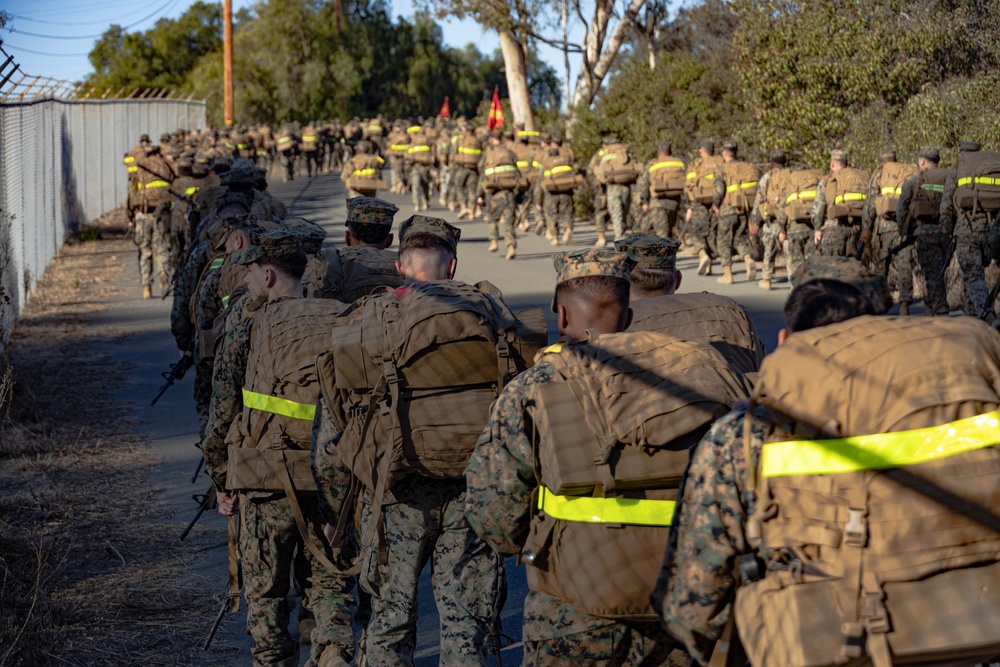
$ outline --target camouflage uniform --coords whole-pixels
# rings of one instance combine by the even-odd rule
[[[605,191],[605,186],[600,181],[597,174],[601,159],[605,152],[601,147],[592,157],[588,165],[587,171],[594,194],[593,206],[596,231],[599,237],[604,237],[608,218],[607,199]]]
[[[827,204],[824,192],[829,179],[822,179],[819,184],[814,202],[811,221],[814,229],[823,231],[821,240],[816,250],[820,255],[833,256],[853,257],[855,253],[860,230],[857,225],[848,225],[842,224],[837,220],[826,218]]]
[[[713,182],[713,207],[718,208],[716,246],[722,268],[731,267],[734,249],[740,258],[750,253],[747,237],[747,214],[738,212],[730,205],[723,202],[726,195],[726,180],[724,166],[720,166],[717,170]]]
[[[626,217],[628,213],[630,201],[630,185],[607,183],[605,187],[607,207],[613,230],[615,240],[620,239],[624,237],[626,232]]]
[[[770,169],[760,179],[750,215],[750,226],[759,226],[759,234],[763,247],[762,267],[761,276],[762,280],[769,281],[773,278],[775,271],[775,260],[780,249],[780,241],[779,237],[782,232],[782,225],[777,218],[777,211],[783,198],[780,192],[775,193],[777,201],[766,201],[770,182],[777,172],[784,170],[784,167]],[[765,219],[761,209],[762,205],[766,205],[769,215]]]
[[[200,363],[195,324],[193,320],[191,305],[202,274],[214,252],[206,240],[193,247],[175,283],[171,313],[171,332],[174,337],[179,350],[193,355],[195,374],[193,384],[193,396],[199,420],[199,435],[203,438],[207,424],[208,408],[211,396],[211,363],[206,364]]]
[[[954,204],[957,176],[957,171],[949,174],[945,183],[941,207],[941,225],[946,229],[953,229],[956,256],[961,267],[966,296],[964,307],[965,313],[978,318],[986,306],[989,295],[989,288],[985,279],[985,268],[992,259],[991,250],[988,243],[991,225],[991,215],[980,211],[975,218],[970,211],[957,210]],[[993,304],[989,304],[989,310],[993,311]]]
[[[692,202],[688,204],[688,208],[691,212],[691,217],[688,224],[687,241],[694,251],[707,251],[712,257],[717,256],[715,236],[711,232],[710,210],[704,205]]]
[[[649,168],[660,161],[654,157],[645,167],[636,184],[639,205],[649,207],[636,231],[643,233],[650,233],[662,237],[670,237],[675,231],[680,232],[676,229],[679,206],[679,201],[669,198],[653,196],[650,191],[650,175]]]
[[[862,292],[872,305],[876,313],[880,315],[885,314],[892,306],[893,302],[885,277],[879,273],[870,271],[865,265],[852,257],[826,256],[814,254],[791,273],[789,279],[793,289],[806,282],[818,279],[832,279],[851,284]]]
[[[898,247],[903,239],[901,225],[905,218],[890,219],[884,216],[877,216],[875,212],[876,199],[880,194],[880,181],[883,168],[881,164],[873,173],[868,188],[862,220],[862,230],[867,231],[874,252],[872,254],[876,259],[876,270],[884,270],[884,263],[892,249]],[[899,292],[899,302],[910,304],[913,300],[913,267],[914,254],[912,245],[897,252],[894,257],[890,269],[891,281]]]
[[[523,548],[535,510],[535,494],[540,476],[535,467],[538,452],[529,411],[529,393],[534,386],[552,381],[555,368],[543,359],[512,380],[502,391],[466,469],[468,487],[466,516],[473,529],[502,555],[519,554]],[[656,622],[623,622],[582,613],[569,603],[532,590],[524,600],[524,665],[562,665],[572,663],[595,665],[688,665],[682,656],[671,654],[676,645]],[[591,275],[628,276],[627,266],[632,262],[622,254],[603,250],[587,250],[555,256],[559,281]]]
[[[923,270],[926,288],[925,303],[927,307],[927,312],[933,315],[948,315],[949,309],[944,274],[948,242],[951,233],[942,228],[939,220],[932,221],[916,220],[911,223],[911,232],[915,238],[916,255]],[[920,176],[916,175],[906,180],[902,186],[897,209],[897,220],[906,220]]]

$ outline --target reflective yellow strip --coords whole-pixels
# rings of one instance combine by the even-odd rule
[[[690,171],[692,172],[687,172],[686,177],[687,180],[693,180],[697,178],[697,172],[695,171]]]
[[[663,168],[678,168],[683,169],[685,165],[683,162],[677,161],[663,161],[653,165],[649,168],[649,172],[652,173]],[[686,178],[692,178],[696,172],[689,172]]]
[[[138,167],[136,166],[128,166],[127,169],[128,173],[134,173],[138,171]]]
[[[249,408],[301,420],[313,421],[315,414],[315,405],[298,403],[291,400],[251,391],[243,387],[242,392],[244,405]]]
[[[451,139],[451,143],[452,145],[456,144],[460,140],[464,139],[464,135],[454,135]]]
[[[601,161],[604,162],[613,159],[617,157],[616,153],[606,153],[608,154],[604,154]]]
[[[710,174],[706,174],[704,178],[707,180],[714,180],[714,173],[708,173]]]
[[[353,171],[351,176],[374,176],[379,171],[374,168],[367,168]]]
[[[735,192],[741,189],[749,189],[758,185],[758,181],[752,181],[750,182],[744,182],[727,186],[726,192]]]
[[[409,144],[391,144],[390,146],[391,150],[401,151],[405,151],[409,148]]]
[[[385,163],[385,161],[380,157],[376,156],[376,159],[380,165],[386,164]]]
[[[520,137],[535,137],[540,136],[540,133],[535,131],[518,131],[517,136]]]
[[[533,160],[532,159],[531,166],[534,170],[541,167],[541,163]]]
[[[498,173],[517,171],[517,167],[510,165],[503,165],[499,166],[485,169],[485,175],[489,176]]]
[[[221,300],[223,308],[227,308],[231,297],[231,295],[224,295]]]
[[[291,137],[285,136],[284,137],[280,137],[277,139],[278,143],[284,143],[288,142],[292,140]]]
[[[198,192],[200,188],[197,186],[192,186],[185,189],[185,195],[189,197],[193,195]]]
[[[133,156],[127,156],[123,158],[123,163],[128,164],[134,163],[135,159]]]
[[[412,126],[408,128],[407,128],[406,132],[409,133],[414,133],[420,131],[421,127],[419,126]]]
[[[224,261],[224,257],[218,257],[213,259],[208,268],[215,270],[220,269],[223,265]]]
[[[426,145],[419,145],[417,146],[412,146],[408,149],[408,153],[421,152],[426,152],[430,150],[430,147]]]
[[[972,177],[965,177],[958,179],[957,183],[959,187],[968,185],[973,182],[976,184],[997,186],[1000,185],[1000,178],[996,177],[978,177],[978,176],[973,179]]]
[[[899,467],[923,463],[1000,444],[1000,410],[933,427],[897,432],[813,441],[790,441],[765,444],[762,451],[762,470],[765,477],[803,475],[838,474]]]
[[[817,190],[806,190],[790,194],[786,199],[786,203],[791,203],[796,200],[803,199],[814,199],[817,195]]]
[[[565,343],[556,343],[543,349],[542,354],[559,354],[563,350]]]
[[[465,148],[466,147],[458,147],[458,152],[462,154],[473,155],[479,155],[483,152],[481,149]]]
[[[170,183],[162,180],[155,180],[141,186],[148,189],[150,188],[169,187]]]
[[[834,204],[840,204],[846,201],[862,201],[866,200],[866,194],[862,193],[849,192],[842,195],[836,195]]]
[[[529,167],[529,162],[526,160],[519,160],[516,162],[516,166],[521,169],[525,169]]]
[[[538,509],[554,518],[567,521],[604,524],[624,524],[650,526],[670,526],[676,505],[676,501],[621,498],[617,497],[603,498],[584,496],[562,496],[554,494],[544,486],[540,486]]]
[[[383,126],[379,125],[375,124],[376,125],[369,125],[368,128],[370,130],[376,130],[381,131]]]
[[[895,195],[897,196],[901,194],[901,187],[895,187],[897,188],[889,187],[884,187],[880,189],[881,195]]]
[[[248,144],[244,143],[237,143],[237,148],[241,150],[245,150],[249,147]]]
[[[312,142],[317,140],[317,136],[311,135],[305,135],[307,136],[303,136],[303,140]]]
[[[931,191],[943,194],[944,190],[944,185],[932,184],[924,184],[920,186],[920,190]]]
[[[549,177],[561,173],[569,172],[574,170],[573,166],[565,165],[561,165],[545,171],[543,174],[544,177]]]

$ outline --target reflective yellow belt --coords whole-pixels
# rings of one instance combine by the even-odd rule
[[[483,152],[481,149],[477,149],[462,147],[458,147],[458,151],[460,154],[473,155],[479,155]]]
[[[897,196],[901,194],[901,187],[882,187],[880,193],[882,195],[895,195]]]
[[[923,463],[993,446],[1000,443],[1000,410],[936,426],[913,430],[816,441],[792,441],[768,443],[763,446],[761,457],[762,474],[766,477],[805,475],[838,474],[899,467]]]
[[[140,184],[140,187],[143,187],[147,189],[152,188],[169,187],[170,183],[162,180],[154,180],[144,185]]]
[[[695,180],[697,177],[697,173],[696,171],[686,172],[686,180]]]
[[[131,174],[132,173],[134,173],[138,171],[138,167],[133,165],[131,165],[127,167],[127,172]]]
[[[791,203],[796,200],[805,199],[815,199],[817,194],[817,190],[806,190],[790,194],[786,199],[786,203]]]
[[[517,168],[522,169],[527,169],[529,166],[529,162],[525,160],[518,160],[516,163]]]
[[[920,186],[920,190],[931,191],[943,194],[944,190],[944,185],[932,184],[924,184]]]
[[[663,161],[653,165],[649,168],[649,172],[652,173],[663,168],[678,168],[683,169],[685,165],[683,162],[677,161]],[[696,172],[690,172],[687,176],[687,178],[692,178],[692,174]]]
[[[295,419],[313,421],[315,414],[315,405],[299,403],[291,400],[251,391],[243,387],[242,392],[244,405],[249,408],[284,416]]]
[[[308,136],[303,136],[303,140],[305,141],[312,142],[316,141],[317,137],[318,136],[310,135],[306,135]]]
[[[502,165],[494,167],[484,169],[484,175],[489,176],[498,173],[517,171],[517,167],[512,165]]]
[[[134,163],[135,159],[133,156],[126,156],[123,158],[123,162],[127,165],[133,163]]]
[[[286,137],[281,137],[277,139],[278,143],[285,143],[291,141],[291,137],[285,136]]]
[[[556,495],[544,486],[539,486],[538,509],[554,518],[567,521],[603,524],[624,524],[650,526],[670,526],[676,505],[676,501],[620,498],[621,497],[601,498],[586,496],[564,496]]]
[[[370,125],[369,124],[368,129],[374,131],[382,131],[382,128],[383,129],[381,125]]]
[[[367,176],[374,176],[379,171],[374,168],[366,168],[362,169],[353,171],[351,175],[360,177]]]
[[[199,191],[200,188],[197,186],[194,186],[186,188],[185,192],[185,196],[190,197]]]
[[[972,183],[984,185],[991,185],[995,186],[1000,185],[1000,177],[980,177],[965,177],[958,179],[957,184],[960,187],[968,185]]]
[[[544,171],[543,176],[548,177],[561,173],[569,172],[574,170],[573,166],[565,165],[559,165],[561,166],[556,166],[549,170]]]
[[[744,182],[727,186],[726,191],[730,193],[735,192],[741,189],[749,189],[757,186],[759,182],[755,181],[749,182]]]
[[[391,144],[390,147],[392,150],[401,151],[405,151],[409,148],[409,144]]]
[[[532,159],[531,166],[533,169],[537,169],[541,167],[541,163],[533,160]]]
[[[616,153],[605,153],[607,154],[603,154],[601,161],[602,163],[609,160],[613,159],[617,157]]]
[[[836,195],[834,203],[836,204],[840,204],[846,201],[862,201],[866,200],[866,194],[860,193],[849,192],[842,195]]]
[[[540,133],[535,131],[518,131],[517,136],[520,137],[536,137],[540,136]]]
[[[430,150],[430,147],[426,145],[418,145],[416,146],[412,146],[408,149],[408,153],[422,152],[426,152]]]
[[[412,126],[407,128],[406,133],[411,134],[420,131],[420,126]]]
[[[249,147],[248,144],[244,143],[238,143],[236,147],[240,150],[245,150]]]
[[[464,135],[456,135],[451,138],[451,143],[452,145],[456,144],[460,140],[464,139]]]
[[[224,257],[218,257],[213,259],[209,266],[210,269],[215,270],[220,269],[223,265],[224,261]]]

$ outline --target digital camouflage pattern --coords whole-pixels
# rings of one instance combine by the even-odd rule
[[[169,233],[162,233],[160,229],[162,220],[156,214],[136,211],[134,215],[133,230],[133,240],[139,251],[139,266],[142,286],[152,286],[153,280],[154,267],[160,267],[160,272],[166,277],[165,268],[169,266],[170,252]]]
[[[417,163],[413,163],[410,168],[409,176],[413,205],[415,210],[425,209],[429,207],[429,198],[431,182],[431,168],[427,165]]]
[[[649,235],[630,236],[615,242],[614,246],[617,251],[626,253],[634,263],[634,268],[645,269],[652,269],[675,270],[677,253],[681,243],[675,239]]]
[[[356,197],[347,199],[347,223],[367,224],[388,226],[392,225],[395,213],[400,209],[394,205],[376,197]]]
[[[488,202],[487,222],[488,240],[493,241],[499,241],[499,227],[502,226],[504,239],[507,247],[517,247],[517,241],[515,227],[515,192],[511,190],[499,190],[490,194]]]
[[[871,271],[859,261],[849,257],[832,257],[813,255],[799,266],[789,278],[793,288],[811,280],[822,279],[832,279],[850,284],[859,289],[875,307],[877,314],[885,314],[893,304],[884,276]]]
[[[173,291],[173,298],[170,317],[171,331],[179,350],[193,352],[195,344],[194,325],[191,314],[191,302],[198,284],[199,279],[212,254],[208,242],[201,242],[192,247],[185,263],[176,278]]]
[[[610,218],[615,240],[623,238],[626,232],[626,218],[628,214],[631,190],[629,185],[609,183],[605,185],[607,208],[608,214]]]
[[[692,203],[688,205],[691,213],[690,220],[687,224],[687,242],[693,250],[699,252],[703,250],[713,256],[716,255],[715,245],[716,241],[715,235],[711,233],[711,222],[709,209],[702,204]]]
[[[699,664],[707,664],[716,642],[728,620],[738,580],[737,566],[739,557],[752,551],[745,537],[745,524],[754,508],[754,497],[747,485],[747,467],[744,450],[744,421],[748,408],[742,404],[716,422],[695,447],[680,491],[663,568],[651,598],[669,633],[683,642],[692,658]],[[756,464],[770,417],[762,407],[755,411],[751,444],[752,465]]]
[[[230,259],[235,265],[249,265],[266,256],[281,256],[304,251],[302,234],[292,231],[279,230],[262,233],[253,233],[248,248],[234,254]]]
[[[552,259],[556,274],[556,284],[579,278],[595,276],[604,276],[629,280],[631,271],[635,263],[626,253],[611,249],[597,248],[552,254]]]
[[[946,179],[941,205],[941,224],[946,230],[953,229],[956,256],[960,265],[966,293],[965,314],[978,317],[986,305],[990,291],[985,279],[985,267],[990,263],[992,256],[988,242],[991,226],[998,223],[991,222],[989,214],[981,212],[974,218],[970,212],[955,209],[954,196],[956,188],[957,173],[953,170]]]
[[[543,209],[547,230],[551,238],[558,239],[560,235],[573,231],[573,221],[574,207],[572,194],[566,193],[543,193]]]
[[[940,315],[947,315],[950,309],[948,305],[944,269],[949,241],[948,235],[937,221],[917,221],[911,232],[915,238],[916,256],[923,270],[926,288],[925,304],[929,313]],[[903,183],[897,209],[897,221],[901,220],[905,221],[918,183],[919,174],[908,179]],[[937,153],[936,149],[924,149],[931,157]]]
[[[726,267],[731,267],[734,250],[739,258],[750,253],[747,236],[748,217],[746,213],[739,213],[731,205],[723,203],[726,193],[727,186],[724,167],[720,165],[715,174],[713,181],[713,204],[718,210],[716,221],[717,228],[716,237],[716,247],[721,266]]]

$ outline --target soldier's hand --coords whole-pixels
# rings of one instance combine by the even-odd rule
[[[714,215],[718,215],[719,211],[719,208],[715,206],[712,206],[711,210],[711,214]]]
[[[784,244],[787,239],[787,237],[785,233],[784,232],[780,232],[778,236],[779,242],[783,244]]]
[[[818,245],[821,241],[822,235],[822,231],[817,229],[814,233],[814,243]]]
[[[643,204],[642,207],[643,213],[648,212],[649,208],[649,205],[647,204]]]
[[[685,214],[685,222],[690,222],[692,215],[692,209],[688,208]]]
[[[484,204],[484,200],[482,197],[478,197],[477,200],[477,204],[481,206]]]
[[[237,497],[235,493],[231,494],[221,491],[217,491],[217,501],[219,514],[225,516],[233,516]]]
[[[758,235],[759,231],[759,225],[755,224],[750,224],[748,228],[748,232],[749,234],[754,236]]]

